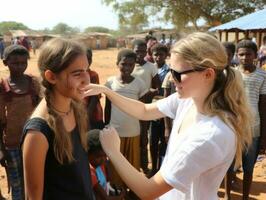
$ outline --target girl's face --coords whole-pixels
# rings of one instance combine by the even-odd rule
[[[256,59],[256,55],[254,51],[252,49],[248,48],[239,48],[237,51],[237,55],[240,65],[247,66],[253,66],[254,64],[254,59]]]
[[[204,74],[207,69],[202,71],[194,71],[193,72],[193,67],[188,64],[183,58],[178,55],[174,53],[171,53],[170,63],[172,74],[173,79],[176,87],[176,91],[179,98],[195,98],[201,95],[201,91],[204,91],[206,84],[205,78]],[[176,72],[180,73],[185,72],[179,76],[181,77],[179,77],[175,76]],[[181,82],[178,81],[180,80]]]
[[[127,57],[123,57],[118,64],[119,69],[122,77],[129,77],[133,71],[135,66],[135,62],[136,62],[134,58]]]
[[[80,55],[76,57],[72,63],[64,70],[57,75],[56,76],[55,90],[65,97],[71,98],[75,100],[80,101],[84,98],[84,91],[83,89],[85,85],[89,84],[90,80],[90,78],[88,72],[86,71],[88,67],[88,60],[86,55],[84,54],[85,55]]]

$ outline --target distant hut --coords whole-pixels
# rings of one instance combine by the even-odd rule
[[[41,32],[30,30],[8,30],[4,35],[4,40],[7,45],[9,45],[13,42],[11,41],[16,38],[27,37],[28,40],[30,41],[35,40],[35,41],[37,48],[41,46],[44,41],[57,36],[52,35],[48,35]]]
[[[109,41],[110,41],[112,36],[111,35],[106,33],[91,32],[89,33],[82,33],[75,36],[73,37],[76,39],[77,39],[82,42],[86,45],[86,47],[93,49],[105,49],[109,47]]]

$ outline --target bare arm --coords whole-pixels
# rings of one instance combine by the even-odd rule
[[[23,157],[24,180],[25,191],[26,199],[31,200],[42,200],[43,198],[44,176],[45,160],[48,149],[48,142],[44,135],[40,133],[38,133],[34,131],[30,131],[27,135],[24,141],[22,149]]]
[[[116,93],[108,88],[104,86],[94,84],[90,84],[84,89],[86,90],[85,95],[87,96],[96,95],[94,94],[104,93],[108,98],[111,102],[124,112],[138,119],[143,120],[149,120],[156,119],[164,117],[164,114],[159,111],[156,105],[157,104],[145,104],[139,101],[128,98],[120,95]]]
[[[103,148],[115,167],[120,176],[130,189],[131,189],[142,199],[155,199],[168,191],[173,188],[165,182],[159,171],[156,175],[149,179],[143,174],[135,169],[126,159],[120,152],[120,140],[118,135],[114,128],[105,128],[101,133],[100,138]]]

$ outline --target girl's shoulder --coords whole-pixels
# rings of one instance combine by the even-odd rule
[[[30,118],[25,124],[23,129],[22,136],[21,144],[23,144],[23,142],[28,132],[31,131],[31,133],[38,134],[43,134],[47,140],[50,146],[51,142],[52,144],[53,136],[53,131],[48,124],[48,123],[45,119],[38,117],[32,117],[34,118]]]

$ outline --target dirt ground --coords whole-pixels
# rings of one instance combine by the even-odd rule
[[[115,63],[118,50],[116,49],[109,49],[107,50],[97,50],[93,51],[93,63],[90,69],[97,71],[100,77],[100,83],[104,83],[109,76],[117,74],[118,70]],[[254,173],[254,177],[252,186],[251,191],[250,200],[266,200],[266,157],[264,156],[257,162]],[[34,75],[39,76],[37,65],[38,51],[36,56],[31,54],[31,58],[29,62],[28,68],[26,72]],[[237,174],[238,179],[237,180],[237,184],[233,192],[232,197],[233,200],[240,200],[241,198],[242,173]],[[7,188],[6,177],[4,170],[1,166],[0,169],[0,187],[2,192],[5,196],[10,198],[10,196],[7,192]],[[8,75],[8,71],[6,67],[5,68],[0,60],[0,78]],[[223,187],[219,191],[219,195],[223,200],[224,192]]]

